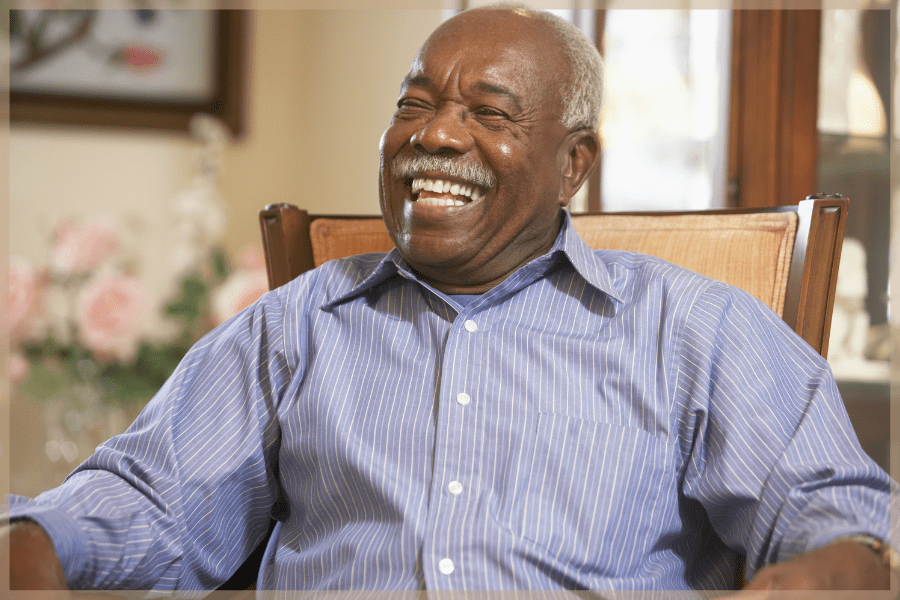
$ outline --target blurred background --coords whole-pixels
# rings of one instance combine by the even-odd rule
[[[377,214],[378,142],[393,113],[400,83],[418,47],[442,20],[473,4],[436,0],[430,8],[411,10],[283,10],[217,11],[186,1],[124,3],[121,10],[85,10],[87,3],[59,0],[10,11],[9,248],[10,351],[6,361],[10,383],[10,491],[31,496],[57,484],[104,439],[126,428],[192,341],[251,302],[266,288],[256,212],[268,203],[291,202],[316,213]],[[888,466],[891,317],[889,303],[891,208],[900,197],[890,186],[890,142],[899,135],[890,92],[895,83],[890,4],[874,2],[859,7],[804,11],[688,10],[634,10],[610,1],[600,5],[574,1],[553,7],[595,40],[605,58],[606,98],[601,123],[602,165],[573,203],[571,210],[669,210],[792,204],[817,191],[838,192],[852,199],[829,357],[864,449],[883,466]]]

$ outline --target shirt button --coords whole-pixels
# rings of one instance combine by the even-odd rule
[[[441,572],[446,575],[451,574],[454,570],[454,564],[452,560],[448,558],[445,558],[439,561],[438,567]]]
[[[472,320],[466,320],[464,324],[464,328],[469,332],[470,332],[474,333],[478,328],[477,323]]]
[[[462,406],[465,406],[469,404],[471,400],[470,396],[466,393],[463,392],[458,394],[456,398],[457,403]]]
[[[463,489],[463,487],[461,483],[457,481],[451,481],[448,485],[449,492],[453,495],[457,495],[461,493]]]

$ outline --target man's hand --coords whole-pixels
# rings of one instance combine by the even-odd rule
[[[870,548],[857,542],[848,540],[839,540],[784,562],[765,567],[758,572],[743,591],[730,597],[743,600],[777,598],[776,590],[889,590],[891,582],[891,572],[879,555]],[[821,594],[812,594],[809,598],[821,598]],[[803,597],[792,594],[791,599]],[[759,594],[748,594],[756,590]]]
[[[31,520],[18,520],[9,525],[0,526],[0,558],[8,562],[10,579],[9,590],[68,590],[63,569],[50,539],[42,528]]]

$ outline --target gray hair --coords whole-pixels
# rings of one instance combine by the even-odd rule
[[[598,129],[602,102],[603,84],[602,60],[596,47],[578,27],[551,13],[530,8],[526,5],[499,3],[482,7],[483,10],[523,10],[550,26],[560,42],[570,67],[571,75],[568,87],[563,93],[564,110],[560,120],[564,126],[570,129],[587,128]]]
[[[438,155],[426,154],[418,154],[414,156],[398,155],[391,161],[391,171],[394,176],[404,178],[414,177],[418,173],[425,171],[436,171],[451,177],[455,177],[476,185],[485,190],[492,188],[496,182],[496,178],[493,172],[486,166],[478,162]]]

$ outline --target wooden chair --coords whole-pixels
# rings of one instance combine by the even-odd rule
[[[593,213],[573,215],[574,228],[591,247],[630,250],[655,255],[703,274],[743,288],[767,304],[819,353],[826,356],[841,249],[849,201],[836,195],[820,194],[801,201],[798,205],[759,209],[732,209],[688,212],[644,213]],[[312,215],[290,204],[267,205],[259,214],[270,288],[274,288],[327,261],[359,253],[389,251],[393,246],[380,216]],[[267,540],[263,542],[222,589],[246,589],[254,584]],[[738,569],[735,588],[743,587],[743,568]]]
[[[819,194],[801,201],[798,205],[757,209],[729,209],[686,212],[644,213],[590,213],[573,215],[573,226],[592,248],[624,249],[651,254],[746,290],[767,304],[821,355],[826,356],[840,256],[849,201],[836,195]],[[290,204],[269,205],[259,213],[270,287],[283,285],[300,274],[329,260],[366,252],[386,252],[394,247],[379,216],[312,215]]]

